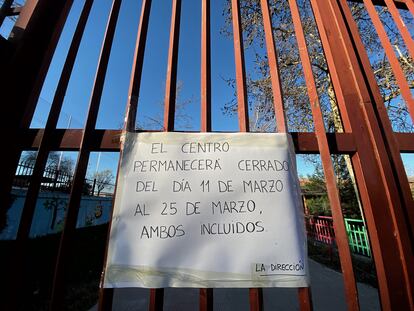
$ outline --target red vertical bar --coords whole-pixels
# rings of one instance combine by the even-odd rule
[[[277,53],[275,48],[275,44],[273,36],[271,17],[269,9],[268,0],[261,0],[261,8],[263,16],[263,20],[268,60],[271,77],[274,107],[277,129],[278,132],[287,132],[287,127],[286,120],[284,110],[283,97],[281,84],[278,64],[277,59]]]
[[[371,0],[363,0],[369,15],[378,34],[381,43],[384,48],[386,54],[391,66],[398,84],[400,88],[401,94],[404,99],[405,100],[412,119],[414,123],[414,99],[404,73],[395,54],[394,50],[380,19],[373,4]]]
[[[245,74],[244,54],[242,30],[241,24],[240,7],[238,0],[232,0],[231,4],[233,31],[233,35],[235,59],[237,94],[238,110],[239,128],[240,132],[249,132],[248,104],[247,103],[247,94]],[[253,311],[263,309],[263,305],[262,290],[259,288],[252,288],[249,290],[250,310]]]
[[[210,19],[210,0],[202,0],[202,4],[201,39],[201,131],[206,132],[211,131],[211,52]]]
[[[130,80],[128,102],[127,102],[124,122],[123,135],[127,132],[134,132],[136,125],[136,117],[138,105],[138,100],[140,89],[145,50],[152,0],[143,0],[141,6],[141,12],[137,35],[136,43]],[[107,311],[112,310],[112,308],[114,289],[103,288],[108,251],[108,245],[110,237],[112,218],[112,213],[111,213],[108,230],[107,240],[100,286],[99,294],[98,309],[100,311]],[[121,160],[124,149],[124,140],[121,140],[120,153],[120,158]],[[115,184],[113,203],[115,202],[117,191],[117,183]],[[119,175],[120,162],[118,162],[118,173]],[[117,176],[116,181],[118,181],[119,176]]]
[[[296,0],[289,0],[292,18],[298,45],[299,52],[306,82],[315,128],[316,135],[326,181],[328,195],[332,213],[334,229],[340,258],[341,266],[344,278],[345,290],[349,310],[359,310],[358,294],[355,281],[352,265],[352,261],[347,234],[343,218],[339,193],[336,182],[336,178],[330,153],[322,112],[320,106],[316,85],[313,74],[312,67],[301,22],[300,15]],[[316,13],[314,19],[318,18]]]
[[[266,45],[271,78],[273,97],[274,108],[277,127],[277,132],[288,132],[284,110],[284,104],[279,69],[277,59],[277,51],[276,51],[270,12],[269,7],[268,0],[261,0],[261,8],[263,16],[263,22],[265,34]],[[300,306],[301,310],[312,310],[312,303],[309,288],[299,288],[298,291]]]
[[[201,290],[200,288],[199,309],[201,311],[212,311],[213,309],[213,289],[211,288],[202,288]]]
[[[407,212],[410,223],[411,233],[414,237],[414,202],[402,159],[401,159],[399,143],[395,137],[387,111],[373,72],[370,62],[363,43],[359,35],[358,29],[348,5],[345,0],[340,0],[340,5],[343,13],[348,25],[354,41],[355,46],[359,56],[362,65],[376,104],[373,108],[375,107],[384,132],[385,137],[389,146],[389,150],[398,179],[399,183],[398,187],[403,195],[405,208]]]
[[[400,32],[403,39],[412,58],[414,58],[414,42],[396,6],[393,0],[384,0],[389,11],[390,12],[397,27]]]
[[[152,0],[143,0],[141,6],[141,15],[137,35],[134,58],[133,63],[130,81],[128,101],[126,109],[126,115],[125,119],[124,130],[132,132],[135,131],[136,125],[136,118],[141,81],[143,66],[147,36]]]
[[[181,4],[181,0],[173,0],[172,7],[171,23],[169,48],[166,81],[165,98],[164,121],[164,131],[174,131],[176,91],[177,67],[178,59],[179,37],[180,24]]]
[[[388,170],[392,169],[397,181],[396,189],[391,194],[395,197],[391,200],[398,206],[398,202],[395,196],[399,194],[402,198],[402,206],[405,210],[403,216],[410,225],[408,227],[411,232],[411,237],[413,237],[414,227],[414,203],[402,160],[401,160],[399,143],[393,130],[378,86],[362,41],[359,35],[358,29],[348,5],[345,0],[340,0],[340,6],[349,26],[358,54],[375,101],[375,105],[372,108],[378,116],[378,120],[386,142],[388,156],[392,162],[393,168],[384,167],[384,171],[390,176]],[[402,301],[401,297],[396,298],[396,292],[391,289],[396,287],[387,285],[392,276],[386,275],[386,269],[390,264],[384,267],[382,260],[390,260],[387,258],[377,257],[382,243],[385,247],[385,239],[381,238],[379,246],[377,237],[372,238],[371,223],[368,218],[367,223],[371,240],[371,250],[374,257],[377,271],[379,287],[379,293],[383,306],[390,306],[395,300]],[[405,242],[406,237],[399,233],[399,223],[394,232],[395,238],[401,237],[392,243],[399,244],[400,242],[404,253],[410,252],[408,245],[413,245],[409,242]],[[407,264],[403,271],[409,276],[413,276],[412,264]],[[399,265],[404,267],[405,261],[409,261],[409,256],[403,254],[402,259],[403,263]],[[398,282],[400,289],[404,288],[404,283],[402,279]],[[411,298],[411,305],[413,295],[411,290],[409,298]],[[396,209],[394,218],[399,217]],[[411,0],[406,2],[407,5],[413,3]],[[354,171],[363,174],[357,171],[363,169],[359,168]],[[387,178],[388,183],[393,179]],[[390,252],[390,254],[395,254],[395,252]],[[371,106],[366,107],[371,109]],[[380,233],[384,232],[381,229]],[[392,258],[399,258],[394,256]]]
[[[362,73],[359,61],[345,21],[336,0],[312,0],[313,7],[328,65],[342,115],[348,118],[351,131],[355,137],[356,153],[351,155],[361,197],[365,219],[368,226],[375,262],[379,286],[382,307],[386,310],[413,309],[412,294],[412,279],[414,263],[412,244],[407,228],[406,217],[402,210],[401,200],[385,149],[385,143],[378,125],[377,117],[372,108],[370,90]]]
[[[299,288],[298,290],[299,302],[299,306],[301,311],[312,311],[313,309],[312,299],[311,292],[311,288],[309,287],[305,287],[303,288]]]
[[[178,59],[179,37],[180,24],[181,6],[181,0],[173,0],[172,5],[171,23],[170,32],[169,47],[166,82],[164,109],[164,131],[174,131],[175,114],[176,92],[177,67]],[[150,301],[149,310],[154,311],[163,309],[163,303],[164,289],[151,289],[150,294]]]
[[[164,289],[160,288],[162,289],[151,289],[150,292],[149,311],[158,311],[163,310],[163,309]]]
[[[61,238],[55,271],[50,305],[50,309],[54,311],[62,310],[65,286],[65,274],[67,267],[71,243],[76,227],[78,212],[81,200],[83,186],[89,158],[93,137],[101,98],[107,69],[113,40],[122,0],[114,0],[112,6],[99,59],[96,75],[91,96],[87,118],[83,134],[75,172],[69,201],[67,209],[66,218]]]
[[[233,34],[234,48],[235,58],[236,76],[237,96],[238,108],[239,130],[242,132],[249,132],[248,106],[247,101],[246,77],[245,72],[244,55],[243,40],[241,24],[240,7],[238,0],[231,0],[232,8],[231,7],[232,12]]]
[[[242,30],[241,24],[240,5],[238,0],[232,0],[231,4],[233,31],[233,35],[235,59],[237,94],[238,110],[239,128],[240,132],[249,132],[248,106],[247,101],[247,97],[246,80],[244,58],[244,52]],[[263,298],[262,289],[258,288],[249,288],[250,311],[263,310]]]
[[[250,288],[249,291],[250,311],[259,311],[263,310],[263,292],[262,288]]]
[[[406,4],[414,19],[414,2],[411,0],[405,0],[405,4]]]
[[[211,54],[210,19],[210,0],[202,0],[201,29],[201,132],[207,132],[211,131]],[[201,288],[199,295],[199,307],[200,311],[209,311],[213,310],[213,289],[209,288]]]

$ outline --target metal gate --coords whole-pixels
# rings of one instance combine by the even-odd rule
[[[358,295],[351,256],[331,154],[350,154],[365,218],[377,275],[381,305],[384,310],[414,310],[414,203],[400,152],[414,152],[414,134],[394,132],[364,46],[346,0],[310,0],[345,132],[327,133],[324,122],[299,9],[296,0],[288,0],[314,122],[314,132],[291,132],[297,153],[319,153],[321,157],[333,219],[333,223],[345,286],[345,296],[349,310],[359,310]],[[50,310],[61,310],[69,255],[76,228],[76,223],[89,156],[92,151],[122,151],[121,130],[96,129],[97,116],[122,0],[114,0],[110,11],[90,99],[86,123],[83,129],[57,129],[58,119],[93,1],[85,0],[65,61],[45,129],[29,129],[40,91],[73,0],[28,0],[22,8],[12,6],[14,1],[5,0],[0,12],[0,26],[6,16],[19,15],[10,38],[1,41],[1,75],[0,92],[2,107],[3,159],[1,167],[1,210],[9,204],[13,178],[22,150],[38,150],[36,164],[33,170],[16,239],[9,253],[1,255],[11,258],[7,279],[3,278],[2,302],[3,310],[14,310],[25,291],[21,291],[24,276],[21,268],[24,263],[31,223],[44,169],[50,150],[75,150],[79,152],[63,231],[55,264]],[[410,0],[353,0],[364,3],[376,30],[412,119],[414,119],[414,96],[373,4],[387,6],[411,56],[411,63],[414,56],[414,42],[397,9],[407,10],[414,16],[414,2]],[[142,0],[142,5],[123,131],[135,131],[136,117],[144,56],[151,10],[151,0]],[[174,131],[181,0],[172,0],[172,10],[165,94],[164,131]],[[249,128],[245,64],[239,0],[231,0],[231,9],[236,76],[237,109],[240,132],[248,132]],[[202,4],[201,25],[201,132],[211,131],[211,63],[210,0],[200,0]],[[260,0],[268,61],[270,71],[275,115],[280,133],[287,131],[276,48],[272,31],[272,18],[268,0]],[[212,310],[214,297],[212,289],[199,289],[199,310]],[[250,310],[263,310],[263,294],[261,289],[249,289]],[[310,288],[298,288],[300,310],[312,310],[312,304]],[[153,289],[150,293],[150,310],[163,309],[163,289]],[[101,309],[112,309],[113,289],[100,289],[99,304]]]

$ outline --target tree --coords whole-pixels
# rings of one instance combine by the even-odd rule
[[[193,98],[182,98],[183,82],[181,81],[177,81],[176,90],[175,119],[174,117],[175,127],[186,128],[186,129],[191,128],[192,120],[192,116],[187,114],[186,109],[194,100]],[[153,115],[144,115],[142,120],[138,121],[136,125],[137,129],[165,130],[163,122],[164,118],[163,113],[164,102],[160,100],[157,105],[159,109],[153,109],[153,111],[161,111]]]
[[[98,197],[104,188],[109,186],[113,184],[112,183],[114,178],[114,176],[111,170],[103,170],[105,171],[97,172],[93,175],[93,177],[95,186],[97,193]]]
[[[341,205],[344,216],[348,218],[361,218],[361,214],[358,201],[353,183],[348,170],[346,160],[343,155],[334,155],[333,160],[337,182],[338,189],[340,197]],[[307,181],[303,186],[303,192],[305,195],[307,207],[311,215],[321,215],[330,216],[331,212],[327,193],[325,180],[322,167],[320,162],[317,162],[315,173],[307,177]]]
[[[272,17],[273,34],[276,43],[287,122],[290,131],[313,131],[313,126],[309,102],[288,1],[284,0],[269,0]],[[247,84],[249,105],[254,119],[252,131],[271,131],[276,130],[273,107],[273,99],[269,68],[264,47],[265,43],[262,14],[260,6],[260,0],[241,0],[240,5],[244,44],[246,49],[253,49],[255,56],[255,72],[248,75]],[[360,3],[349,2],[350,7],[354,18],[357,23],[382,95],[390,116],[394,129],[400,131],[410,131],[414,129],[409,117],[406,105],[400,100],[400,91],[388,61],[364,5]],[[297,0],[308,47],[326,127],[328,131],[342,131],[341,123],[334,92],[321,42],[312,11],[309,0]],[[403,43],[386,7],[378,7],[378,12],[388,31],[389,37],[395,48],[401,65],[412,88],[414,88],[414,70],[413,61]],[[226,24],[222,31],[227,35],[232,34],[231,11],[231,4],[228,0],[223,12],[226,19]],[[226,103],[224,109],[225,113],[236,113],[236,97],[230,102]],[[234,79],[228,79],[229,84],[234,85]],[[400,12],[404,16],[410,13]],[[412,18],[407,23],[412,25]]]
[[[331,216],[331,212],[329,206],[329,201],[326,190],[326,186],[322,169],[318,166],[314,174],[310,175],[306,178],[304,183],[302,187],[302,191],[306,202],[307,212],[311,215],[320,216]]]
[[[74,160],[66,156],[62,156],[61,152],[52,151],[49,155],[46,165],[45,169],[50,170],[59,171],[67,174],[68,175],[73,175],[74,165]],[[28,151],[23,154],[22,158],[22,162],[34,166],[36,162],[37,152],[35,151]]]

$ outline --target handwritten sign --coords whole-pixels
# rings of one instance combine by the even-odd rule
[[[104,287],[308,287],[308,275],[306,243],[302,204],[295,165],[295,155],[289,134],[236,133],[230,134],[204,133],[128,133],[125,138],[125,145],[120,169],[112,222]]]

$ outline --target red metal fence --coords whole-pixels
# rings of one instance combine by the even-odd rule
[[[307,235],[309,239],[332,246],[335,244],[335,236],[332,217],[328,216],[311,216],[306,216],[306,221]],[[356,219],[344,218],[345,225],[348,236],[349,245],[351,246],[351,250],[354,254],[358,254],[370,257],[371,255],[368,236],[363,219]]]
[[[307,220],[307,233],[310,238],[317,241],[330,245],[334,243],[335,239],[332,217],[326,216],[319,216],[315,217],[311,216]]]
[[[331,154],[349,154],[351,159],[367,226],[378,279],[381,307],[386,310],[414,310],[414,237],[414,205],[400,152],[414,152],[414,133],[394,133],[366,51],[346,0],[310,0],[345,132],[326,133],[309,52],[298,6],[296,0],[288,0],[313,117],[314,133],[292,133],[297,153],[319,153],[322,160],[345,287],[345,295],[349,310],[359,310],[358,295],[344,220]],[[19,290],[25,282],[22,270],[35,203],[40,187],[49,152],[53,150],[75,150],[79,152],[68,206],[67,215],[56,261],[50,306],[51,310],[61,310],[67,276],[65,272],[70,257],[84,180],[91,151],[123,151],[119,130],[99,130],[95,128],[110,55],[122,0],[114,0],[107,24],[90,99],[86,123],[84,129],[56,129],[57,122],[91,8],[94,0],[86,0],[68,51],[45,128],[29,129],[38,97],[54,51],[73,0],[27,0],[8,42],[2,42],[1,78],[0,89],[3,113],[8,118],[2,123],[3,143],[2,182],[0,191],[0,205],[3,210],[8,204],[15,171],[22,150],[38,150],[36,164],[32,174],[13,252],[9,254],[12,264],[8,271],[7,288],[2,291],[4,310],[13,310],[25,292]],[[362,0],[376,29],[411,116],[414,117],[414,101],[410,86],[396,58],[373,3],[386,6],[391,14],[412,58],[414,54],[413,39],[407,30],[396,7],[414,13],[414,3],[410,0]],[[129,90],[124,130],[134,131],[151,6],[151,0],[143,0]],[[211,131],[211,69],[210,0],[202,0],[201,25],[201,132]],[[165,94],[164,131],[173,131],[174,127],[181,0],[173,0]],[[240,4],[238,0],[231,0],[239,128],[241,132],[249,131],[248,108]],[[260,0],[268,61],[270,68],[275,115],[280,133],[287,130],[277,53],[272,30],[272,11],[267,0]],[[251,310],[263,310],[263,294],[261,289],[253,288],[249,293]],[[200,289],[200,310],[211,310],[213,305],[213,289]],[[312,310],[311,291],[307,288],[299,288],[300,310]],[[150,310],[163,309],[163,289],[153,289],[150,298]],[[100,309],[111,309],[113,290],[100,289]],[[9,7],[13,1],[5,1],[0,16],[14,13]]]

